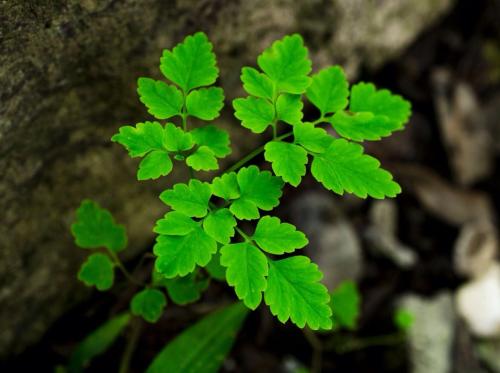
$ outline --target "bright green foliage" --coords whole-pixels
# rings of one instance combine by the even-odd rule
[[[183,305],[195,302],[199,300],[201,296],[203,291],[208,287],[208,279],[197,279],[195,273],[192,273],[184,277],[180,277],[166,280],[165,284],[169,296],[173,302],[179,305]]]
[[[164,50],[161,60],[160,69],[165,77],[179,86],[185,93],[194,88],[210,85],[214,83],[218,75],[218,70],[214,53],[212,51],[212,45],[204,33],[198,32],[196,34],[186,37],[183,42],[177,45],[172,51]]]
[[[332,312],[329,306],[330,298],[326,287],[319,282],[322,278],[322,274],[316,265],[310,262],[309,258],[302,256],[295,256],[277,261],[268,260],[270,265],[267,286],[265,293],[265,302],[270,308],[273,315],[277,316],[279,320],[283,323],[290,319],[294,323],[302,329],[306,324],[313,330],[322,329],[330,329],[332,326],[331,316]]]
[[[231,212],[227,208],[223,208],[212,212],[204,219],[203,223],[203,227],[206,233],[218,242],[224,244],[228,244],[235,233],[234,228],[237,224],[235,219]]]
[[[141,157],[154,150],[163,150],[164,130],[161,124],[157,122],[149,122],[147,121],[143,123],[139,123],[135,126],[124,126],[119,129],[119,133],[112,136],[112,141],[119,143],[125,147],[131,157]]]
[[[297,249],[305,247],[308,243],[306,236],[301,232],[296,230],[294,225],[287,223],[282,223],[278,217],[265,216],[260,219],[258,223],[252,239],[266,252],[279,255],[286,253],[290,253]]]
[[[324,129],[315,127],[312,123],[304,123],[299,125],[294,126],[293,131],[295,142],[303,147],[308,151],[314,153],[324,153],[332,143],[333,139]]]
[[[341,67],[337,66],[334,66],[323,69],[312,77],[312,83],[308,88],[306,94],[307,98],[319,109],[322,117],[329,113],[333,113],[343,109],[347,106],[349,93],[347,80]]]
[[[268,273],[268,264],[266,256],[258,249],[249,242],[227,245],[221,248],[221,264],[227,268],[226,277],[228,284],[234,287],[238,298],[242,300],[246,306],[253,310],[261,303],[262,297],[262,293],[266,287],[266,277]]]
[[[219,177],[214,178],[212,182],[212,190],[214,195],[229,201],[239,198],[241,194],[240,193],[237,177],[237,175],[234,171],[230,173],[226,173]]]
[[[180,128],[171,123],[167,123],[165,126],[164,133],[163,142],[166,149],[171,152],[180,152],[190,150],[194,145],[193,139],[190,133],[186,133]]]
[[[342,195],[346,191],[365,199],[368,195],[374,198],[381,199],[385,197],[394,197],[401,192],[400,186],[392,180],[392,175],[388,172],[380,168],[380,162],[373,157],[363,154],[363,146],[342,139],[338,139],[333,141],[325,153],[315,156],[312,164],[311,171],[314,177],[324,185],[328,189]]]
[[[277,176],[281,176],[284,181],[287,182],[293,186],[298,186],[306,172],[306,165],[308,161],[307,151],[300,146],[294,144],[278,141],[270,141],[265,146],[265,159],[272,163],[272,167],[274,172]]]
[[[164,294],[160,290],[154,289],[145,289],[135,294],[131,301],[130,307],[133,315],[140,316],[145,320],[151,323],[157,322],[161,316],[165,308],[167,301]]]
[[[154,229],[154,232],[164,235],[186,235],[195,229],[199,227],[199,223],[196,222],[188,216],[184,214],[177,211],[171,211],[165,215],[162,219],[158,220]]]
[[[410,312],[407,310],[403,309],[399,309],[395,312],[394,317],[394,323],[398,328],[399,330],[403,331],[407,331],[411,328],[414,323],[414,315]]]
[[[267,127],[272,124],[275,114],[273,105],[265,99],[250,96],[246,98],[241,98],[233,100],[233,106],[235,110],[235,117],[242,121],[242,125],[255,133],[263,133]]]
[[[127,238],[124,226],[116,224],[111,214],[108,210],[102,208],[95,202],[88,200],[84,200],[76,212],[76,221],[72,224],[71,229],[73,235],[75,239],[75,243],[81,248],[92,249],[104,247],[115,252],[117,252],[125,248],[127,244]]]
[[[244,219],[248,220],[260,218],[259,209],[266,211],[270,211],[279,204],[279,199],[282,194],[282,189],[283,184],[281,180],[267,171],[261,171],[255,166],[240,169],[237,175],[237,180],[240,192],[240,197],[232,202],[229,210],[239,219]]]
[[[215,157],[221,158],[226,156],[230,154],[231,152],[229,136],[227,132],[212,125],[206,125],[208,126],[200,127],[195,129],[190,132],[192,136],[193,140],[197,145],[204,146],[208,147],[213,153]]]
[[[205,171],[214,170],[218,169],[218,163],[213,153],[208,146],[201,146],[196,150],[197,151],[186,158],[186,164],[192,168],[197,171],[203,170]]]
[[[161,193],[160,198],[164,203],[172,207],[173,209],[192,217],[196,217],[200,218],[206,215],[208,210],[208,204],[212,193],[210,185],[195,179],[191,179],[189,184],[177,184],[172,188]]]
[[[300,95],[285,94],[281,94],[277,99],[276,104],[276,113],[277,119],[292,125],[300,124],[303,116],[302,110],[303,106]]]
[[[187,329],[173,340],[167,344],[165,348],[157,355],[146,371],[148,373],[180,372],[187,373],[216,373],[219,369],[232,346],[238,331],[243,323],[248,311],[240,302],[210,314]]]
[[[165,176],[169,174],[173,167],[172,161],[166,152],[156,150],[149,153],[140,163],[137,175],[138,180],[156,179],[161,176]]]
[[[335,328],[344,327],[351,330],[355,329],[357,324],[357,320],[360,314],[360,307],[361,297],[355,283],[351,281],[345,281],[338,286],[331,294],[331,302],[333,327]]]
[[[115,316],[93,331],[81,342],[78,345],[71,355],[68,367],[70,372],[83,372],[92,359],[104,353],[115,341],[129,323],[131,318],[129,313],[125,313]]]
[[[205,266],[205,268],[211,277],[215,279],[220,281],[224,281],[226,276],[226,269],[220,263],[220,256],[221,258],[220,251],[213,255],[213,256],[209,263]]]
[[[96,253],[89,256],[86,261],[82,265],[78,274],[78,278],[88,286],[95,286],[98,290],[103,291],[110,289],[112,287],[114,280],[114,264],[107,255],[100,253]]]
[[[222,88],[216,87],[211,87],[192,91],[186,98],[186,106],[188,114],[194,117],[205,120],[212,120],[218,117],[223,105],[224,96]]]
[[[141,102],[146,105],[149,113],[158,119],[166,119],[181,114],[183,103],[183,98],[182,94],[175,86],[169,85],[162,81],[156,81],[152,79],[143,77],[138,79],[138,87],[137,91],[139,94]]]
[[[268,76],[260,72],[253,68],[247,67],[243,67],[241,77],[245,91],[249,94],[257,97],[264,98],[269,100],[273,100],[273,83]]]
[[[307,49],[304,45],[302,37],[298,33],[290,36],[286,36],[282,39],[274,42],[271,47],[265,50],[258,58],[258,65],[274,84],[278,92],[286,92],[296,94],[302,93],[306,90],[310,83],[310,79],[308,76],[311,70],[311,62],[308,57],[308,53]]]

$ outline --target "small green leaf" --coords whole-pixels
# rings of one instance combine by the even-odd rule
[[[164,76],[182,88],[185,93],[194,88],[211,85],[216,81],[218,74],[215,55],[212,50],[212,46],[207,37],[202,31],[186,37],[183,42],[177,45],[172,51],[164,50],[161,60],[160,69]]]
[[[255,69],[250,67],[243,67],[242,70],[241,79],[243,83],[243,87],[248,94],[258,97],[263,98],[270,100],[273,100],[273,84],[271,80],[264,74],[259,72]]]
[[[284,181],[296,187],[300,184],[302,178],[306,173],[306,165],[308,161],[307,152],[301,147],[297,145],[280,141],[270,141],[265,146],[265,152],[264,156],[267,161],[272,163],[272,169],[276,175],[282,177]]]
[[[180,372],[187,373],[216,373],[219,369],[232,346],[238,332],[248,312],[248,311],[240,302],[210,314],[192,326],[185,330],[173,340],[169,342],[155,358],[146,371],[148,373]]]
[[[395,312],[394,317],[394,323],[398,328],[399,330],[403,331],[407,331],[411,328],[414,323],[415,318],[413,314],[409,311],[404,309],[399,309]]]
[[[228,244],[235,233],[234,228],[237,223],[234,217],[231,213],[227,208],[223,208],[210,213],[204,220],[203,223],[203,227],[206,233],[217,241],[223,244]]]
[[[304,234],[296,229],[296,227],[288,223],[282,223],[278,217],[264,216],[259,221],[252,239],[265,251],[274,254],[280,255],[286,253],[290,253],[297,249],[304,248],[309,242]]]
[[[300,124],[303,116],[302,110],[303,104],[300,95],[286,94],[286,93],[279,96],[276,102],[276,114],[278,119],[292,125]]]
[[[220,177],[213,178],[212,185],[213,194],[217,196],[226,200],[231,200],[236,199],[240,197],[240,193],[237,178],[236,172],[230,172],[232,173],[225,174]]]
[[[158,236],[153,251],[157,257],[155,265],[156,270],[168,278],[172,278],[178,276],[184,276],[193,271],[197,264],[202,267],[208,264],[212,256],[217,251],[217,246],[216,241],[206,234],[201,227],[197,227],[184,236],[174,236],[162,235]]]
[[[78,345],[71,355],[68,366],[69,368],[69,372],[83,372],[85,368],[87,368],[91,360],[105,352],[116,340],[127,326],[129,324],[131,317],[129,313],[123,313],[112,318],[94,330],[82,341]]]
[[[208,279],[200,280],[196,280],[196,274],[192,273],[184,277],[179,277],[172,279],[166,280],[166,286],[169,296],[173,302],[179,305],[184,305],[198,301],[201,297],[202,293],[208,286]]]
[[[224,130],[220,129],[215,126],[211,125],[200,127],[195,129],[190,132],[194,141],[197,145],[209,147],[216,157],[221,158],[225,157],[231,153],[229,134]]]
[[[363,154],[363,149],[361,145],[349,142],[343,139],[335,139],[325,153],[316,155],[314,157],[311,168],[312,175],[328,189],[333,191],[338,194],[343,195],[345,191],[349,193],[352,193],[361,198],[365,198],[369,196],[377,199],[381,199],[385,197],[394,197],[401,192],[400,186],[392,180],[392,175],[387,171],[381,168],[378,160],[370,156]]]
[[[261,171],[255,166],[251,166],[240,169],[237,175],[237,179],[240,191],[240,197],[233,202],[230,207],[230,211],[239,219],[244,219],[248,220],[260,218],[259,209],[266,211],[270,211],[279,204],[279,199],[282,194],[283,183],[281,179],[272,175],[269,171]]]
[[[137,175],[138,180],[158,179],[161,176],[165,176],[169,174],[172,170],[173,166],[172,162],[168,154],[164,151],[155,150],[149,153],[140,163]]]
[[[164,130],[160,123],[156,122],[146,122],[142,123],[138,123],[135,127],[129,126],[123,126],[119,129],[119,133],[114,135],[111,140],[115,142],[119,143],[125,147],[131,157],[141,157],[153,150],[163,150],[163,146]]]
[[[338,66],[334,66],[323,69],[312,77],[312,83],[308,88],[306,94],[307,98],[320,110],[322,116],[328,113],[333,113],[343,109],[347,106],[349,93],[348,87],[348,83],[342,68]]]
[[[88,286],[95,286],[100,291],[104,291],[109,289],[112,287],[114,280],[114,265],[107,255],[100,253],[96,253],[89,256],[86,261],[82,265],[78,274],[78,278]]]
[[[293,127],[294,138],[297,143],[301,145],[306,149],[311,152],[318,153],[324,153],[334,139],[322,128],[316,128],[313,124],[309,123],[303,123]]]
[[[224,96],[222,88],[218,87],[211,87],[209,88],[203,88],[191,91],[186,99],[186,103],[187,113],[192,116],[205,120],[212,120],[218,117],[219,113],[223,106]]]
[[[215,279],[220,281],[224,281],[226,277],[226,269],[220,263],[220,252],[217,252],[212,258],[205,268],[211,277]]]
[[[182,94],[175,86],[169,85],[162,81],[158,81],[148,78],[139,78],[137,91],[139,94],[141,102],[146,105],[149,113],[158,119],[167,119],[176,115],[180,115],[183,104],[183,99]]]
[[[218,162],[214,154],[210,148],[206,146],[200,146],[193,154],[189,155],[186,159],[186,164],[192,168],[197,171],[203,170],[204,171],[217,170],[219,167]]]
[[[226,278],[228,284],[234,287],[238,298],[242,300],[246,306],[253,310],[255,310],[262,300],[262,293],[266,287],[266,277],[268,273],[268,265],[266,256],[252,244],[246,242],[236,244],[226,245],[221,248],[221,265],[227,267]]]
[[[340,327],[344,327],[353,331],[356,328],[357,322],[360,312],[360,307],[361,297],[355,283],[351,281],[344,281],[331,293],[331,297],[332,319],[334,328]]]
[[[310,83],[310,79],[307,75],[311,72],[311,62],[308,57],[308,53],[307,49],[304,45],[302,37],[297,34],[286,36],[280,40],[276,41],[258,57],[258,65],[276,85],[279,91],[297,94],[304,93]]]
[[[116,224],[111,214],[108,210],[102,208],[96,203],[90,200],[84,200],[76,212],[76,221],[72,224],[71,229],[73,235],[75,239],[75,243],[81,248],[92,249],[103,247],[116,252],[124,249],[127,244],[127,238],[125,228],[123,225]]]
[[[207,212],[209,200],[212,194],[210,185],[195,179],[191,179],[189,184],[177,184],[171,189],[169,189],[161,193],[160,198],[164,203],[172,207],[173,209],[183,213],[191,217],[196,217],[200,218],[205,216]]]
[[[330,298],[326,287],[319,282],[322,278],[322,274],[318,269],[317,265],[310,262],[309,258],[304,256],[294,256],[289,258],[276,261],[269,260],[269,271],[267,287],[264,294],[266,303],[270,308],[273,315],[277,316],[279,320],[283,323],[290,319],[294,323],[302,329],[306,324],[313,330],[324,329],[331,329],[332,325],[331,316],[332,312],[329,306]]]
[[[199,227],[199,223],[196,222],[188,216],[184,214],[177,211],[172,211],[167,213],[164,217],[156,222],[156,225],[153,230],[156,233],[164,235],[186,235],[198,227]]]
[[[377,116],[370,112],[363,112],[350,114],[345,112],[338,112],[330,118],[330,122],[333,126],[336,132],[342,137],[356,141],[372,140],[379,140],[383,137],[391,135],[393,131],[397,130],[401,127],[397,122],[389,120],[386,116]]]
[[[164,131],[164,137],[163,142],[166,149],[173,152],[177,152],[186,151],[192,148],[194,144],[192,137],[190,133],[186,133],[180,128],[171,123],[166,123]]]
[[[274,118],[274,108],[271,103],[264,99],[250,96],[246,98],[240,98],[233,100],[233,106],[235,110],[234,114],[236,118],[242,121],[242,126],[249,129],[255,133],[262,133],[272,122]]]
[[[164,294],[160,290],[154,289],[145,289],[135,294],[131,301],[130,305],[132,314],[140,316],[145,320],[151,323],[157,322],[161,316],[165,308],[167,301]]]

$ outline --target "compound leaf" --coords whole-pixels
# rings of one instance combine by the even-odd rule
[[[186,99],[186,103],[187,113],[192,116],[205,120],[212,120],[219,116],[219,113],[223,106],[224,94],[222,88],[218,87],[211,87],[209,88],[203,88],[191,91]]]
[[[389,120],[386,116],[377,116],[370,112],[363,112],[350,114],[345,112],[338,112],[330,118],[330,122],[338,134],[342,137],[356,141],[372,140],[379,140],[383,137],[391,135],[393,131],[397,130],[401,127],[397,122]]]
[[[208,286],[208,279],[200,280],[196,279],[196,274],[192,273],[184,277],[179,277],[172,279],[166,280],[165,284],[169,296],[173,302],[179,305],[185,305],[196,301],[200,299],[202,293]]]
[[[302,111],[303,105],[300,95],[296,95],[290,94],[285,93],[280,95],[277,99],[276,104],[276,114],[278,119],[287,123],[293,125],[301,123],[303,115]]]
[[[302,177],[306,172],[306,165],[308,160],[307,153],[303,148],[297,145],[280,141],[270,141],[265,146],[265,153],[264,155],[266,160],[272,163],[272,169],[276,175],[282,177],[284,181],[296,187],[300,184]]]
[[[328,113],[336,112],[343,109],[347,106],[349,93],[348,87],[348,83],[342,68],[338,66],[333,66],[324,69],[312,76],[312,80],[311,85],[307,88],[306,95],[309,100],[320,110],[322,116]]]
[[[203,220],[203,227],[206,233],[218,242],[224,244],[228,244],[230,240],[234,235],[234,228],[237,223],[234,217],[230,211],[226,207],[209,213],[209,215]]]
[[[309,258],[302,256],[295,256],[288,258],[276,261],[269,260],[269,270],[267,286],[264,295],[266,304],[270,307],[272,314],[276,316],[283,323],[290,319],[294,323],[302,329],[306,324],[313,330],[324,329],[330,329],[332,326],[331,316],[332,312],[329,306],[330,298],[326,287],[319,282],[322,276],[316,264],[310,262]]]
[[[184,236],[177,236],[161,235],[157,237],[157,241],[153,249],[154,254],[158,256],[155,265],[156,270],[168,278],[172,278],[176,276],[184,276],[193,271],[197,264],[202,267],[208,263],[217,249],[216,241],[205,233],[201,227],[197,227]]]
[[[343,139],[335,139],[325,153],[316,155],[314,157],[311,168],[312,175],[328,189],[333,191],[341,195],[345,192],[352,193],[361,198],[365,198],[368,196],[379,199],[386,197],[394,197],[401,192],[401,188],[397,183],[393,181],[392,176],[389,172],[381,168],[378,160],[370,156],[363,154],[363,149],[361,145],[349,142]]]
[[[193,35],[187,36],[182,43],[179,43],[172,51],[164,50],[161,59],[160,69],[164,76],[182,88],[185,93],[194,88],[210,85],[214,83],[218,75],[218,69],[216,66],[216,60],[215,55],[212,50],[213,48],[206,35],[202,32],[198,32]]]
[[[240,193],[236,172],[231,172],[218,177],[214,178],[212,182],[212,186],[213,194],[217,196],[226,200],[231,200],[236,199],[240,197]]]
[[[242,121],[242,126],[249,129],[255,133],[262,133],[273,122],[275,113],[273,105],[265,99],[250,96],[246,98],[240,98],[233,100],[233,106],[235,110],[234,114],[236,118]]]
[[[207,146],[213,153],[216,157],[221,158],[225,157],[231,153],[229,134],[224,130],[220,129],[215,126],[211,125],[200,127],[195,129],[190,132],[194,141],[198,145],[203,146]]]
[[[265,251],[272,254],[279,254],[290,253],[307,245],[308,241],[304,233],[296,230],[296,227],[288,223],[282,223],[278,217],[264,216],[258,222],[252,239]]]
[[[181,372],[186,373],[216,373],[219,369],[229,351],[246,316],[248,311],[240,302],[213,313],[207,316],[195,324],[184,331],[172,341],[168,343],[156,357],[146,371],[148,373]]]
[[[89,256],[86,261],[82,265],[78,274],[78,278],[88,286],[95,286],[100,291],[104,291],[109,289],[112,287],[114,280],[114,265],[107,255],[100,253],[96,253]]]
[[[316,153],[324,153],[334,139],[322,128],[317,128],[312,124],[307,122],[294,126],[293,130],[295,142],[299,144],[309,151]]]
[[[137,176],[138,180],[158,179],[161,176],[165,176],[169,174],[172,170],[173,166],[172,162],[167,152],[158,150],[154,150],[148,154],[141,162],[138,169]]]
[[[308,53],[307,49],[304,45],[302,37],[297,34],[285,36],[283,39],[276,41],[258,57],[258,65],[276,85],[279,92],[286,92],[296,94],[302,93],[306,90],[310,83],[310,79],[307,75],[311,72],[311,62],[308,57]]]
[[[167,301],[164,294],[160,290],[154,289],[145,289],[135,294],[131,301],[130,305],[132,314],[140,316],[145,320],[151,323],[157,322],[161,316],[165,308]]]
[[[331,294],[332,319],[334,328],[343,327],[353,330],[356,328],[357,322],[360,312],[360,304],[361,298],[359,292],[355,283],[351,281],[345,281],[340,284]]]
[[[103,247],[113,251],[117,252],[125,248],[127,244],[127,238],[125,228],[123,225],[116,224],[111,214],[108,210],[102,208],[96,203],[90,200],[84,200],[76,212],[76,221],[72,224],[71,229],[73,235],[75,239],[75,243],[81,248],[92,249]]]
[[[174,209],[191,217],[196,217],[201,218],[207,214],[209,200],[212,194],[210,185],[195,179],[191,179],[188,185],[180,183],[175,185],[172,189],[169,189],[161,193],[160,198],[164,203],[170,206]]]
[[[221,265],[227,267],[226,278],[228,284],[234,287],[238,298],[242,300],[246,306],[253,310],[255,310],[262,300],[262,293],[266,287],[266,277],[268,273],[268,265],[266,256],[258,249],[250,243],[246,242],[223,246],[221,249]]]
[[[207,146],[202,145],[193,154],[189,155],[186,159],[186,164],[192,168],[197,171],[203,170],[204,171],[217,170],[219,166],[216,158],[214,154],[211,149]]]
[[[163,142],[165,147],[168,151],[177,152],[185,151],[191,149],[194,145],[194,143],[191,134],[185,132],[180,128],[171,123],[166,123],[164,131],[164,138]]]
[[[111,139],[114,142],[119,143],[125,147],[131,157],[141,157],[153,150],[163,150],[163,146],[164,130],[160,123],[147,121],[143,123],[138,123],[135,127],[131,126],[123,126],[119,129],[119,133],[114,135]]]
[[[155,226],[153,230],[156,233],[164,235],[185,235],[189,233],[193,230],[199,227],[199,223],[196,222],[188,216],[184,214],[177,211],[172,211],[165,214],[164,218],[157,221]]]
[[[243,67],[242,70],[241,79],[243,83],[243,87],[248,94],[258,97],[270,100],[273,100],[273,84],[269,77],[253,68],[249,67]]]
[[[148,78],[142,77],[138,79],[138,87],[137,92],[139,93],[140,101],[148,107],[148,112],[156,118],[159,119],[166,119],[181,114],[183,103],[183,97],[181,92],[173,85],[169,85],[162,81],[158,81]]]

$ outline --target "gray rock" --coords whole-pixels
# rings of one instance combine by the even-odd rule
[[[110,144],[108,139],[120,125],[150,118],[139,104],[135,92],[137,76],[160,77],[157,67],[161,50],[174,44],[187,34],[200,29],[206,31],[214,42],[221,69],[221,83],[228,91],[228,99],[239,94],[239,70],[243,64],[254,63],[257,54],[274,39],[286,33],[301,32],[305,34],[314,60],[321,65],[344,61],[353,76],[361,62],[377,65],[394,56],[411,42],[419,32],[447,10],[451,0],[356,1],[346,0],[325,1],[259,0],[238,2],[209,0],[195,1],[125,0],[121,1],[63,0],[40,2],[11,0],[0,2],[0,188],[0,331],[0,358],[18,352],[38,339],[52,322],[73,302],[81,299],[82,287],[75,282],[75,273],[83,255],[75,249],[68,231],[74,209],[84,197],[93,198],[112,211],[129,228],[131,248],[143,250],[152,237],[151,228],[154,221],[164,210],[156,198],[160,188],[182,178],[180,174],[163,183],[139,183],[135,181],[136,161],[130,161],[121,147]],[[248,136],[247,131],[235,128],[232,138],[238,145],[234,158],[252,147],[256,137]]]

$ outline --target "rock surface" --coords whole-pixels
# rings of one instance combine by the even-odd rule
[[[74,278],[82,255],[73,246],[68,229],[75,208],[85,196],[95,199],[115,214],[118,221],[126,224],[129,230],[131,247],[139,250],[150,244],[152,223],[164,210],[157,200],[158,188],[166,186],[135,182],[136,163],[128,159],[123,150],[107,141],[120,124],[135,122],[148,117],[136,98],[135,83],[138,75],[158,77],[158,58],[163,48],[170,47],[187,34],[201,29],[207,32],[214,43],[221,67],[221,83],[227,90],[229,99],[238,94],[239,70],[243,64],[253,63],[257,54],[273,40],[286,33],[299,32],[304,34],[314,60],[321,65],[339,62],[345,63],[352,77],[361,65],[376,66],[400,52],[428,25],[433,22],[450,7],[451,0],[354,1],[350,0],[312,1],[281,0],[271,1],[263,0],[227,2],[218,0],[191,1],[129,0],[118,1],[75,0],[39,2],[0,1],[0,191],[0,305],[0,358],[19,352],[39,338],[47,328],[71,303],[80,299],[83,289]],[[246,151],[254,141],[239,135],[235,128],[232,139],[240,145],[235,153]],[[183,175],[175,175],[170,180],[178,180]]]

